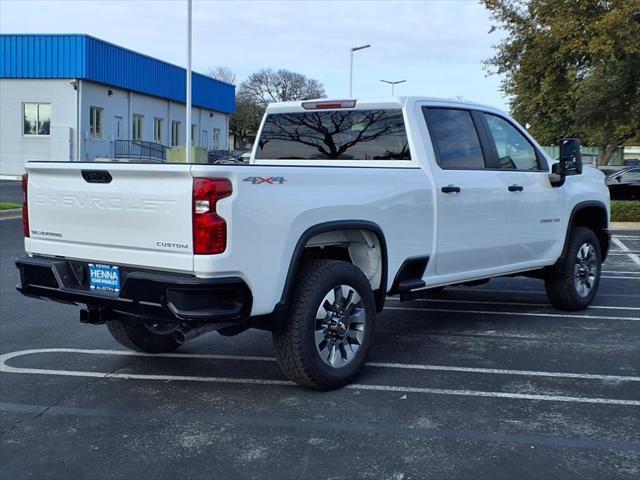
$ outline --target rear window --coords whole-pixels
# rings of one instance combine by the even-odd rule
[[[344,110],[313,112],[281,113],[268,114],[258,144],[255,159],[334,160],[411,160],[402,111],[399,109],[385,110]]]

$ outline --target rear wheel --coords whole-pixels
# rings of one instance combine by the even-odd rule
[[[601,269],[601,255],[599,242],[593,230],[585,227],[574,227],[571,232],[565,255],[556,264],[545,280],[545,286],[549,300],[555,307],[565,310],[580,310],[585,308],[594,300],[599,284]]]
[[[370,284],[359,269],[348,262],[332,260],[314,260],[304,265],[299,273],[297,285],[288,319],[273,332],[274,347],[279,365],[288,378],[302,385],[312,388],[326,390],[340,387],[352,381],[359,372],[365,361],[373,336],[374,319],[376,311],[374,297]]]
[[[157,323],[151,320],[145,321],[125,315],[121,315],[116,319],[107,321],[106,324],[109,331],[115,340],[128,349],[151,353],[164,353],[171,352],[177,349],[181,344],[175,341],[173,334],[177,325],[170,323]]]

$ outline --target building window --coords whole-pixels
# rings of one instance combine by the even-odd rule
[[[89,119],[90,123],[90,136],[93,138],[102,138],[103,130],[103,109],[98,107],[90,107],[90,115]]]
[[[133,114],[133,132],[132,139],[139,141],[143,139],[143,128],[144,116],[139,114]]]
[[[214,150],[219,150],[220,148],[220,137],[221,129],[217,128],[213,128],[213,145]]]
[[[197,145],[197,126],[196,124],[192,124],[191,127],[191,141],[193,145]]]
[[[163,142],[163,126],[164,120],[161,118],[156,118],[158,117],[154,118],[154,142],[157,143],[162,144]]]
[[[23,134],[30,136],[50,136],[51,116],[51,104],[45,103],[23,103]]]
[[[171,130],[171,146],[175,146],[179,145],[180,141],[180,132],[181,122],[177,121],[172,121]]]
[[[122,133],[123,127],[122,129],[123,121],[123,117],[121,116],[115,116],[115,121],[116,139],[122,139]]]

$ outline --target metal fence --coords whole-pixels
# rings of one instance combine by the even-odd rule
[[[144,160],[148,160],[162,162],[166,161],[166,152],[169,147],[154,142],[131,140],[116,140],[114,156],[116,158],[128,158]]]
[[[584,163],[594,166],[603,166],[601,165],[597,165],[597,159],[599,151],[599,147],[582,146],[581,151]],[[623,153],[623,148],[618,148],[615,152],[607,164],[611,166],[623,165],[624,156]],[[559,147],[555,145],[553,146],[542,146],[543,150],[549,154],[552,158],[557,158],[559,154]]]

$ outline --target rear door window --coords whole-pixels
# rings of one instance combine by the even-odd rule
[[[438,163],[442,169],[465,169],[476,170],[485,168],[485,161],[479,137],[471,113],[467,110],[458,109],[436,108],[422,107],[434,147]]]
[[[411,160],[405,125],[401,109],[387,109],[385,110],[343,110],[312,112],[274,113],[267,116],[259,139],[255,159],[310,160]]]

